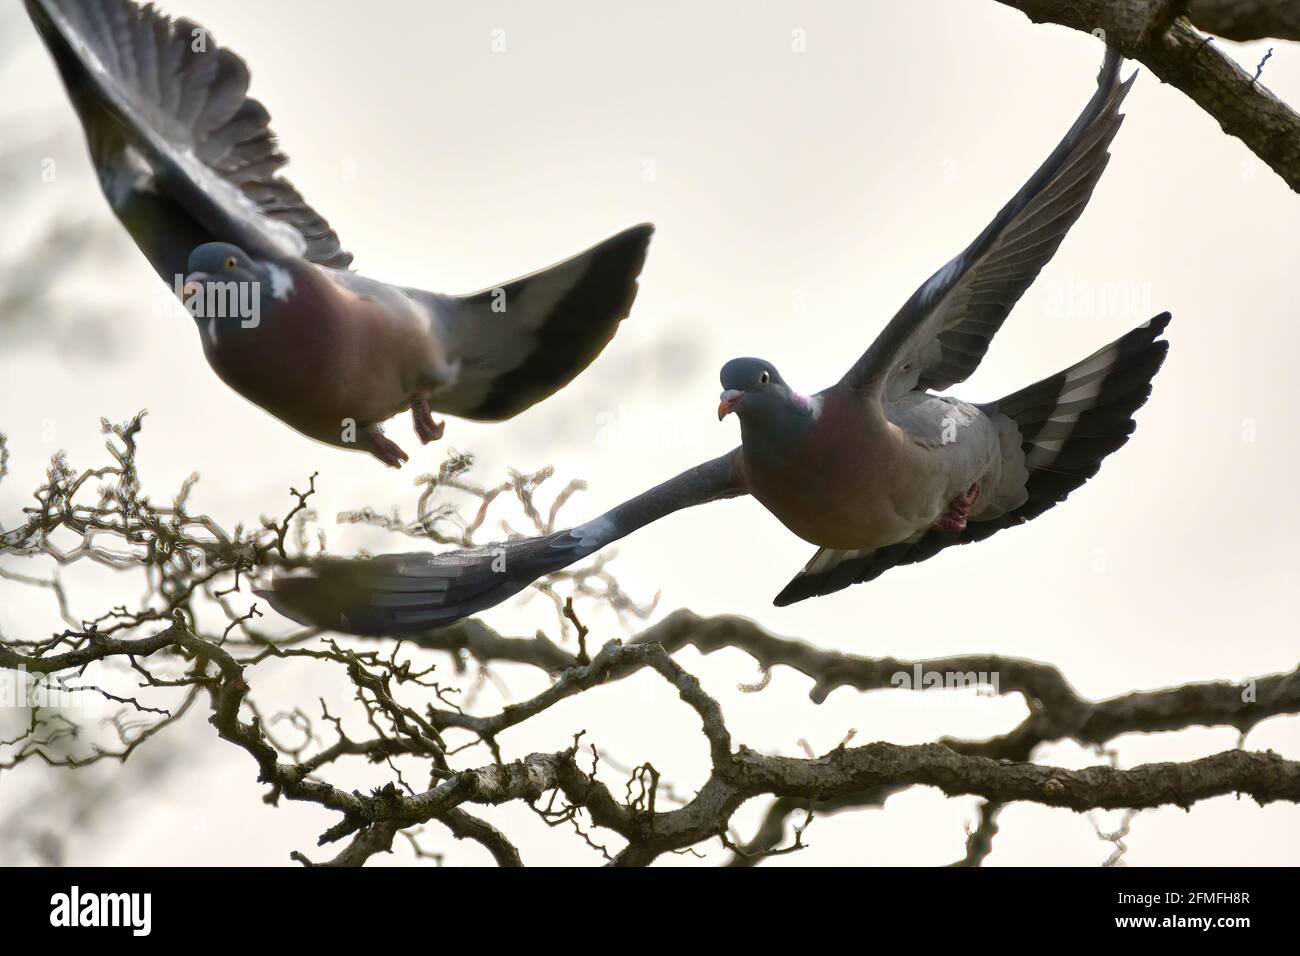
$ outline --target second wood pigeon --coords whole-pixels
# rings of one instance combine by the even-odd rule
[[[630,311],[653,228],[639,224],[562,263],[468,296],[442,295],[365,278],[347,269],[352,260],[329,225],[278,172],[287,161],[269,127],[269,114],[259,101],[248,96],[249,73],[243,61],[197,25],[124,0],[25,0],[27,10],[53,57],[81,121],[103,191],[116,215],[162,279],[179,293],[196,322],[207,361],[231,388],[304,434],[333,446],[365,450],[388,465],[399,466],[408,456],[383,434],[382,421],[409,409],[422,443],[442,434],[433,410],[483,422],[509,419],[564,386],[595,359]]]
[[[1104,458],[1126,443],[1166,352],[1166,312],[1064,371],[992,403],[973,404],[932,392],[964,380],[974,371],[1010,310],[1044,267],[1086,204],[1109,159],[1108,148],[1121,123],[1119,108],[1133,80],[1119,81],[1120,56],[1108,50],[1094,96],[1056,149],[970,246],[921,285],[839,383],[811,397],[795,392],[768,361],[738,358],[722,367],[719,418],[734,413],[740,420],[742,447],[690,470],[575,528],[545,536],[441,554],[412,553],[353,560],[330,559],[276,579],[266,596],[279,611],[301,622],[363,634],[400,633],[437,627],[498,603],[533,582],[674,511],[722,498],[751,494],[791,530],[820,549],[774,601],[781,606],[873,579],[894,566],[923,561],[949,546],[977,541],[1040,515],[1096,474]]]

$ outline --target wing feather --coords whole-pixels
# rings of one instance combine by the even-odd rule
[[[248,96],[249,74],[245,63],[190,20],[168,18],[149,5],[141,7],[128,0],[25,0],[30,16],[52,54],[83,125],[104,193],[139,247],[166,282],[183,269],[193,246],[212,240],[232,242],[255,254],[297,255],[323,265],[344,269],[351,261],[331,227],[278,172],[287,162],[269,127],[269,114],[260,102]]]
[[[1107,49],[1095,95],[1052,154],[969,247],[920,286],[867,351],[842,379],[842,384],[895,398],[913,389],[943,389],[964,380],[975,370],[1012,307],[1048,262],[1087,203],[1109,159],[1108,147],[1123,120],[1118,110],[1134,79],[1119,82],[1120,55]]]

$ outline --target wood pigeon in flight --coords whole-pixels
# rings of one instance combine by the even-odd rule
[[[792,531],[820,548],[774,601],[782,606],[873,579],[894,566],[923,561],[949,546],[977,541],[1042,514],[1096,474],[1104,458],[1127,442],[1167,350],[1168,313],[1156,317],[1068,369],[994,402],[976,405],[934,392],[968,379],[1011,309],[1046,264],[1082,211],[1109,159],[1108,148],[1121,123],[1119,108],[1133,80],[1119,81],[1120,55],[1107,51],[1095,95],[1055,150],[973,243],[921,286],[838,383],[812,396],[797,394],[770,362],[752,358],[733,359],[722,368],[720,418],[734,412],[740,421],[742,447],[683,473],[582,525],[549,535],[441,554],[409,553],[350,560],[326,559],[277,577],[265,595],[278,611],[301,622],[360,634],[395,634],[438,627],[498,603],[533,582],[670,513],[711,500],[751,494]]]
[[[566,385],[600,353],[630,310],[653,229],[648,223],[633,227],[564,262],[478,293],[460,297],[395,286],[350,272],[351,257],[328,224],[278,172],[287,161],[269,127],[269,114],[259,101],[248,96],[249,72],[243,61],[188,19],[173,20],[131,0],[25,0],[29,14],[54,59],[83,127],[103,192],[118,218],[161,278],[179,294],[194,317],[206,357],[220,378],[242,395],[305,435],[334,446],[365,451],[397,468],[408,456],[383,433],[382,422],[409,408],[422,443],[442,435],[432,411],[488,422],[510,418]]]

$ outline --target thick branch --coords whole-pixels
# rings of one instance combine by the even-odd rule
[[[1271,38],[1289,40],[1300,40],[1300,4],[1283,0],[1192,0],[1188,8],[1188,18],[1199,27],[1207,31],[1232,40],[1243,41]]]
[[[904,746],[881,742],[837,751],[816,760],[766,756],[741,748],[736,757],[741,786],[751,791],[788,796],[839,796],[883,785],[931,785],[950,795],[978,795],[995,802],[1028,801],[1075,810],[1153,807],[1172,804],[1186,809],[1200,800],[1232,793],[1246,793],[1262,804],[1278,800],[1300,801],[1300,762],[1288,761],[1275,753],[1232,750],[1186,763],[1154,763],[1123,770],[1103,765],[1074,771],[1048,766],[965,756],[938,744]]]
[[[1022,693],[1032,714],[1010,734],[981,744],[945,741],[950,747],[991,757],[1024,760],[1036,744],[1068,738],[1086,744],[1102,744],[1124,733],[1180,730],[1193,726],[1232,726],[1244,733],[1269,717],[1300,713],[1300,670],[1261,677],[1238,684],[1223,682],[1194,683],[1166,689],[1131,693],[1096,702],[1079,695],[1057,668],[1039,662],[996,655],[972,655],[920,660],[860,657],[823,650],[805,642],[775,636],[748,618],[730,615],[702,617],[680,609],[644,631],[633,643],[659,643],[672,653],[689,644],[706,654],[727,648],[743,650],[765,668],[785,664],[814,679],[810,699],[820,703],[838,686],[867,691],[900,687],[924,691],[927,676],[936,675],[940,686],[976,687],[982,679],[997,682],[989,688],[1000,694]],[[918,687],[915,677],[919,674],[924,678]]]
[[[1163,81],[1181,90],[1217,121],[1226,133],[1238,137],[1294,190],[1300,192],[1300,115],[1281,101],[1194,28],[1186,18],[1175,16],[1182,5],[1174,0],[1078,0],[1064,5],[1056,0],[998,0],[1026,14],[1032,21],[1054,23],[1090,33],[1102,29],[1107,44],[1150,68]]]

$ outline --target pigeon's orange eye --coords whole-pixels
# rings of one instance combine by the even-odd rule
[[[230,255],[225,261],[225,268],[228,270],[234,270],[238,264],[236,257]]]
[[[758,381],[760,385],[766,385],[769,380],[769,372],[763,371],[760,375]]]

